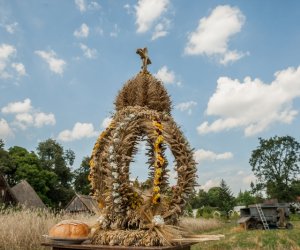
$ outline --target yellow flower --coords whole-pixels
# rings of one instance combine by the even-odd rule
[[[157,176],[161,176],[162,172],[162,168],[157,168],[155,171],[155,175]]]
[[[153,125],[160,130],[164,129],[163,128],[162,124],[160,122],[154,121],[153,120]]]
[[[160,187],[158,186],[154,186],[153,191],[153,192],[158,193],[160,191]]]
[[[164,139],[165,138],[161,135],[160,134],[157,138],[155,143],[158,144],[162,143]]]
[[[156,186],[160,184],[160,183],[159,179],[155,178],[154,181],[154,185],[156,185]]]
[[[155,194],[152,199],[152,201],[155,205],[156,204],[160,203],[160,194],[158,193],[159,194]]]
[[[159,156],[158,154],[157,159],[161,165],[163,165],[165,161],[163,157],[160,155]]]

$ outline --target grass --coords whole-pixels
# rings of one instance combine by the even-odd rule
[[[241,249],[252,250],[296,250],[300,249],[300,221],[293,221],[294,229],[290,230],[281,229],[264,231],[265,230],[256,230],[246,231],[235,224],[235,222],[225,224],[220,228],[206,231],[206,233],[213,234],[224,234],[225,238],[219,241],[215,241],[200,243],[192,246],[192,250],[230,250],[232,249],[237,250]]]
[[[220,220],[214,219],[193,218],[187,217],[183,217],[180,221],[180,226],[191,232],[200,232],[215,229],[220,228],[223,224]]]
[[[23,209],[15,210],[17,209],[7,209],[5,210],[0,210],[0,250],[42,250],[50,249],[39,246],[44,239],[43,239],[42,235],[47,234],[49,230],[52,226],[60,221],[67,219],[75,219],[83,221],[90,225],[97,219],[88,215],[81,214],[73,215],[62,213],[55,214],[51,212],[47,211],[34,211]]]
[[[247,249],[266,250],[295,250],[300,249],[300,221],[293,221],[294,230],[279,230],[261,231],[257,230],[249,231],[245,231],[234,223],[236,222],[225,223],[215,219],[201,219],[183,218],[180,225],[198,234],[224,234],[225,238],[218,241],[204,242],[192,246],[192,250],[200,250],[204,249],[215,250]],[[8,209],[6,210],[0,210],[0,250],[47,250],[40,245],[43,240],[42,235],[48,233],[50,227],[59,222],[66,219],[75,219],[80,220],[90,225],[94,224],[96,220],[96,216],[92,216],[85,214],[81,214],[73,215],[62,213],[55,214],[48,211],[37,211]]]

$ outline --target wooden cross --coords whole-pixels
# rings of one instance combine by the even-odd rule
[[[148,51],[146,47],[145,48],[141,48],[137,49],[136,53],[140,55],[142,62],[142,67],[141,67],[143,72],[147,72],[147,65],[152,63],[151,62],[151,61],[148,55]]]

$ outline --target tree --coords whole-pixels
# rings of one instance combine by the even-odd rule
[[[86,156],[87,157],[84,157],[79,168],[78,169],[74,171],[74,183],[75,191],[80,193],[83,194],[87,195],[89,194],[91,190],[91,186],[89,180],[88,181],[88,176],[90,171],[90,167],[89,163],[90,161],[90,157]]]
[[[220,203],[220,187],[213,187],[209,189],[207,193],[208,199],[208,205],[211,207],[219,207]]]
[[[252,168],[253,173],[258,178],[257,189],[265,189],[269,198],[276,198],[281,201],[289,201],[294,199],[295,194],[291,190],[292,183],[299,178],[298,175],[300,171],[300,145],[292,136],[285,136],[281,137],[275,136],[269,139],[265,139],[259,138],[259,145],[257,149],[253,150],[249,162]]]
[[[237,206],[238,205],[242,205],[248,207],[248,205],[254,204],[256,203],[256,199],[255,196],[252,195],[251,192],[246,190],[247,191],[243,191],[245,192],[240,191],[236,199]]]
[[[9,149],[9,155],[12,163],[16,170],[13,176],[14,183],[18,183],[20,181],[24,179],[31,185],[40,197],[46,204],[51,205],[51,201],[48,197],[48,193],[50,189],[54,187],[57,182],[57,177],[54,173],[41,168],[40,162],[37,156],[34,152],[28,152],[25,148],[14,146]]]
[[[74,161],[75,157],[75,153],[71,150],[64,150],[62,146],[59,143],[52,139],[46,139],[48,140],[39,143],[37,149],[38,156],[41,164],[42,169],[55,173],[57,177],[57,182],[54,187],[49,190],[48,196],[54,204],[55,206],[66,205],[74,194],[74,192],[71,185],[73,180],[73,175],[70,168]]]
[[[235,198],[232,193],[229,187],[223,179],[222,179],[220,184],[219,197],[218,206],[221,211],[225,212],[227,219],[229,216],[229,211],[233,209],[235,205]]]
[[[9,185],[14,185],[15,183],[14,174],[15,176],[16,168],[11,159],[7,150],[5,150],[4,146],[5,146],[4,142],[1,138],[0,140],[0,173],[5,176],[6,179]]]

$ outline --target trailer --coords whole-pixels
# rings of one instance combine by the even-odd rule
[[[289,216],[290,212],[288,203],[272,203],[270,204],[266,203],[261,204],[256,204],[250,205],[246,208],[240,209],[240,218],[238,222],[241,226],[247,230],[256,229],[266,229],[264,230],[282,228],[288,229],[292,229],[293,225],[289,221]]]

